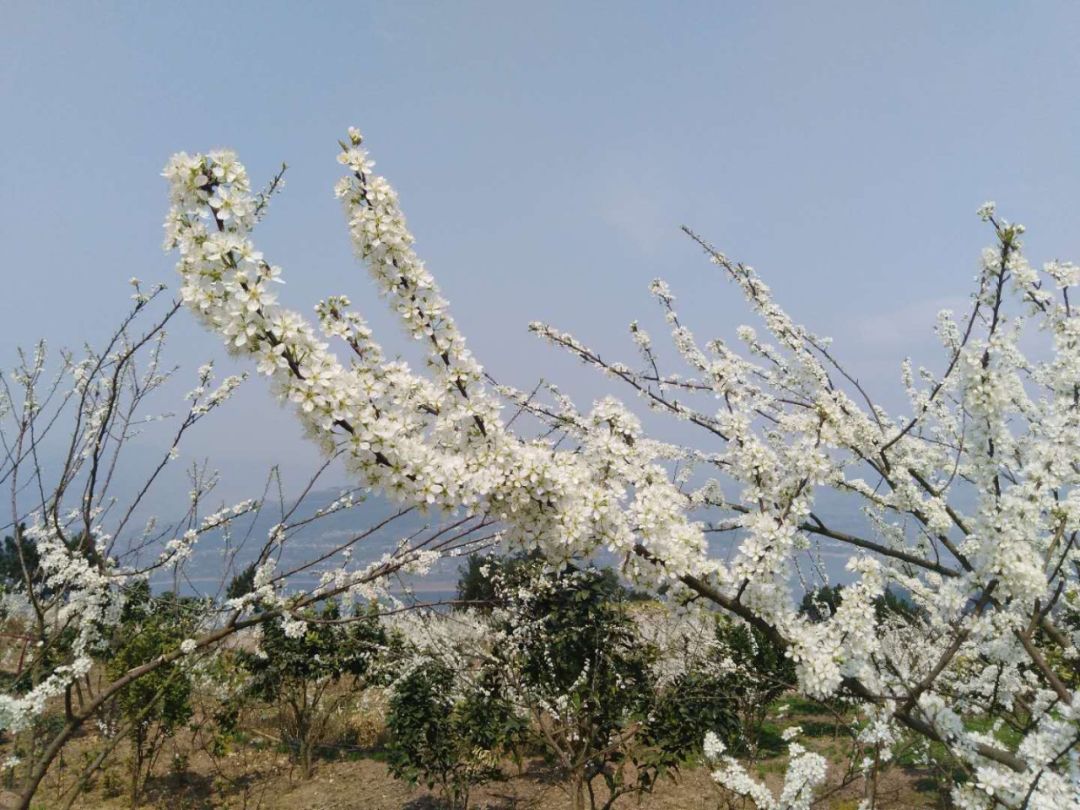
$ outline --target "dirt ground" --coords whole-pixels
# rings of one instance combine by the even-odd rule
[[[332,757],[318,759],[312,779],[303,779],[270,726],[248,717],[247,733],[220,749],[209,746],[194,727],[167,739],[140,800],[141,810],[438,810],[441,806],[433,792],[395,779],[377,753],[386,741],[380,704],[375,701],[346,721],[356,734],[368,740],[367,747],[336,746],[323,750]],[[785,724],[798,723],[806,732],[801,742],[828,760],[828,780],[814,808],[857,810],[865,787],[860,777],[842,785],[849,750],[837,729],[837,717],[801,700],[784,698],[776,706],[785,716]],[[559,810],[572,806],[563,778],[537,756],[519,765],[509,761],[502,765],[503,778],[473,789],[469,804],[470,810]],[[657,810],[752,810],[750,803],[728,794],[713,782],[707,767],[690,767],[660,781],[650,795],[620,797],[614,809],[645,808]],[[34,799],[34,810],[60,810],[65,807],[65,791],[73,785],[103,741],[89,729],[71,742],[51,769]],[[877,789],[877,810],[907,810],[945,807],[928,773],[897,765],[882,772]],[[121,747],[103,770],[95,773],[87,789],[72,805],[80,810],[125,810],[130,809],[128,755]],[[749,770],[778,794],[786,763],[783,745],[772,729],[773,745],[762,747],[763,758]],[[13,806],[14,794],[0,792],[0,810]],[[8,745],[0,745],[0,757],[10,753]]]
[[[244,763],[246,779],[232,781],[207,773],[200,762],[192,762],[186,774],[159,778],[149,784],[140,807],[182,810],[437,810],[441,807],[435,796],[423,787],[413,788],[393,778],[384,763],[367,757],[321,762],[312,780],[302,780],[286,758],[268,753],[258,765],[250,761]],[[476,810],[562,810],[572,804],[562,782],[538,759],[527,763],[519,776],[514,765],[506,767],[507,778],[478,787],[470,797],[470,807]],[[654,810],[750,810],[750,806],[724,795],[704,767],[681,771],[675,779],[664,779],[650,796],[623,796],[615,808],[646,808]],[[895,769],[884,776],[878,792],[880,810],[906,810],[938,807],[937,796],[915,790],[918,774]],[[118,810],[131,807],[125,795],[106,796],[101,783],[77,801],[76,808]],[[863,796],[861,783],[847,786],[816,806],[839,810],[855,810]],[[54,800],[54,792],[46,785],[33,807],[48,810],[62,806]],[[774,789],[779,788],[779,768],[764,777]],[[830,767],[831,785],[840,777],[837,769]]]
[[[298,785],[277,795],[263,807],[267,810],[293,810],[298,807],[319,810],[433,810],[440,806],[426,790],[410,790],[391,778],[381,763],[368,760],[337,764],[312,783]],[[540,763],[534,763],[523,776],[489,784],[478,790],[469,803],[478,810],[559,810],[570,806],[570,799],[562,785],[551,779]],[[616,804],[618,808],[648,808],[652,810],[717,810],[721,808],[741,808],[741,801],[729,805],[705,768],[683,771],[678,781],[664,780],[651,795],[643,797],[640,803],[634,797],[625,796]],[[902,778],[887,782],[879,794],[883,807],[900,809],[934,807],[934,798],[914,793]],[[861,798],[861,786],[856,786],[829,800],[824,807],[854,810]]]

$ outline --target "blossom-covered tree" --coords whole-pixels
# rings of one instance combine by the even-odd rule
[[[0,373],[0,482],[7,494],[2,594],[4,682],[0,697],[0,730],[15,737],[14,749],[24,753],[5,762],[9,781],[19,792],[19,808],[29,807],[51,765],[80,730],[97,723],[104,731],[104,746],[60,799],[73,807],[87,781],[123,739],[133,743],[139,762],[151,767],[155,757],[142,758],[149,731],[169,731],[183,716],[185,683],[227,639],[273,621],[287,637],[304,636],[311,609],[331,599],[351,604],[394,601],[388,589],[397,574],[425,572],[441,555],[491,541],[494,530],[486,517],[460,518],[436,528],[414,531],[380,555],[352,554],[379,530],[392,531],[408,510],[400,510],[373,527],[364,523],[320,549],[283,557],[302,532],[328,517],[357,514],[363,495],[351,488],[331,503],[308,507],[306,497],[327,467],[324,463],[294,500],[285,499],[278,474],[272,474],[261,497],[229,506],[215,501],[216,474],[205,464],[192,465],[186,490],[164,471],[174,465],[192,429],[226,403],[243,379],[234,375],[215,384],[212,365],[202,366],[176,414],[157,410],[176,373],[164,356],[165,328],[181,307],[181,301],[165,302],[163,286],[148,291],[135,281],[134,305],[103,347],[63,353],[51,364],[43,342],[31,353],[22,353],[13,373]],[[217,539],[207,551],[222,577],[207,590],[182,599],[154,596],[155,610],[146,612],[147,578],[164,577],[182,585],[207,536]],[[150,464],[139,464],[129,447],[152,423],[168,426],[168,439]],[[250,586],[230,595],[224,591],[241,549],[250,561]],[[232,537],[237,524],[261,513],[277,519],[268,532]],[[152,516],[149,502],[168,498],[170,514]],[[132,792],[137,797],[142,776],[136,764]],[[279,504],[270,502],[275,483]]]
[[[406,503],[464,510],[501,520],[511,541],[561,560],[604,546],[623,557],[625,572],[677,596],[696,596],[748,622],[782,648],[795,664],[799,689],[813,698],[845,696],[856,701],[884,751],[900,733],[913,733],[944,746],[968,775],[952,792],[958,807],[1077,807],[1077,634],[1068,618],[1080,598],[1076,541],[1080,525],[1080,324],[1071,299],[1080,267],[1057,261],[1035,270],[1022,255],[1022,227],[1000,219],[990,204],[979,210],[994,236],[966,314],[940,313],[937,330],[946,355],[941,372],[903,367],[907,413],[889,413],[846,369],[830,344],[790,318],[755,271],[688,233],[742,294],[766,331],[740,328],[741,351],[717,338],[702,344],[678,315],[672,291],[660,280],[651,285],[687,373],[663,372],[650,336],[634,322],[630,330],[641,360],[635,365],[608,361],[571,335],[541,323],[531,329],[621,384],[650,408],[702,430],[700,447],[652,440],[628,408],[609,396],[585,413],[556,391],[545,402],[490,383],[469,350],[436,283],[417,256],[394,190],[374,170],[358,132],[351,130],[338,158],[347,171],[337,187],[357,255],[410,335],[427,348],[425,374],[388,358],[345,296],[331,296],[317,306],[317,325],[278,304],[273,288],[282,271],[264,258],[251,237],[267,200],[252,193],[244,167],[228,152],[175,156],[165,169],[172,205],[166,223],[166,246],[178,250],[183,302],[235,352],[253,360],[327,453],[344,453],[359,482]],[[824,539],[848,548],[853,578],[835,614],[816,622],[801,613],[792,570],[800,553]],[[824,488],[859,501],[870,527],[862,534],[840,529],[819,503]],[[819,764],[793,748],[793,773],[778,807],[807,807]],[[909,593],[916,617],[903,623],[880,620],[873,606],[890,585]],[[550,424],[562,441],[520,436],[500,411],[506,402]],[[729,543],[722,553],[710,552],[709,534]],[[341,360],[330,341],[338,341],[350,357]]]

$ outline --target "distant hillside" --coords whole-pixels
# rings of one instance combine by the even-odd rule
[[[164,573],[151,579],[154,589],[175,589],[190,594],[215,595],[220,587],[257,558],[272,528],[282,520],[283,511],[281,503],[269,502],[257,514],[242,517],[234,523],[228,542],[222,532],[213,532],[203,536],[185,570],[186,576],[176,583],[171,573]],[[379,497],[372,496],[349,509],[324,516],[296,530],[282,548],[277,567],[279,571],[286,571],[317,558],[397,514],[400,508]],[[352,546],[353,567],[362,567],[396,548],[401,540],[440,525],[444,516],[434,512],[426,514],[413,510],[395,519]],[[456,588],[459,559],[447,559],[438,564],[428,577],[409,586],[429,598],[444,598]],[[288,522],[296,523],[333,503],[343,493],[339,488],[312,492]],[[298,589],[310,587],[316,583],[320,573],[339,567],[342,560],[339,553],[290,579],[291,586]]]
[[[221,533],[211,533],[202,538],[182,580],[175,583],[169,573],[153,578],[152,583],[156,589],[175,589],[191,594],[215,595],[220,587],[256,558],[271,528],[282,520],[282,505],[271,501],[257,515],[245,517],[235,522],[229,546]],[[288,570],[329,552],[343,542],[386,520],[401,510],[399,506],[373,495],[351,509],[325,516],[298,530],[284,546],[278,565],[278,570]],[[440,525],[444,516],[436,512],[425,514],[415,510],[393,520],[352,547],[354,566],[362,566],[393,550],[402,539]],[[832,490],[820,490],[814,510],[833,528],[842,531],[872,536],[871,527],[852,499]],[[409,585],[417,594],[432,600],[450,598],[455,592],[461,558],[442,560],[426,578],[413,578]],[[851,549],[826,539],[818,544],[817,551],[833,583],[847,583],[852,578],[844,567]],[[290,522],[296,522],[329,505],[341,495],[342,489],[334,488],[312,492]],[[340,565],[340,556],[336,556],[291,579],[292,588],[308,588],[317,582],[319,574]],[[709,535],[713,553],[723,559],[729,558],[741,535],[740,531]],[[599,565],[618,565],[618,558],[601,548],[594,556]]]

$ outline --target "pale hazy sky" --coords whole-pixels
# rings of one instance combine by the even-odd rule
[[[305,311],[326,294],[349,293],[392,350],[405,344],[350,255],[341,213],[332,196],[337,139],[351,123],[362,128],[381,172],[397,187],[423,257],[442,285],[477,355],[499,378],[526,388],[541,374],[588,399],[602,388],[588,373],[527,334],[526,323],[542,318],[579,334],[612,355],[632,359],[625,324],[633,317],[658,325],[646,283],[662,274],[682,301],[686,319],[699,335],[730,335],[746,315],[735,294],[677,229],[684,222],[759,269],[785,305],[813,328],[836,337],[839,351],[871,386],[890,392],[902,356],[935,362],[929,329],[938,308],[963,305],[988,231],[973,212],[986,199],[996,199],[1003,216],[1027,223],[1031,258],[1080,258],[1080,7],[1071,3],[521,3],[198,3],[0,2],[0,340],[9,366],[14,346],[46,335],[54,345],[100,339],[125,306],[129,276],[173,282],[173,259],[160,251],[166,187],[159,173],[171,151],[236,148],[258,184],[287,160],[288,186],[257,234],[262,249],[287,277],[283,303]],[[314,458],[259,382],[197,437],[192,452],[211,454],[227,473],[242,478],[272,462]],[[190,370],[222,350],[184,314],[175,330],[174,353]]]

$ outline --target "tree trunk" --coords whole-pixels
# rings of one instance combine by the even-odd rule
[[[138,806],[138,802],[140,791],[141,774],[144,756],[143,755],[143,741],[140,734],[137,731],[132,741],[132,764],[130,798],[130,806],[133,810]]]
[[[313,746],[311,741],[305,739],[300,742],[300,756],[302,773],[304,780],[310,780],[313,774]]]
[[[589,802],[587,796],[587,787],[583,771],[573,772],[571,779],[571,790],[572,806],[573,810],[588,810],[589,806]]]

